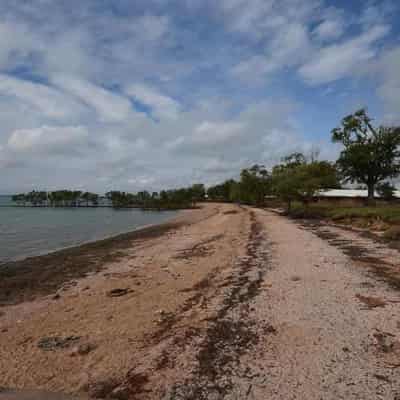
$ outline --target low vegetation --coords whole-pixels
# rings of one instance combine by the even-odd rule
[[[12,196],[12,200],[18,205],[22,205],[59,207],[74,207],[87,205],[85,206],[98,206],[99,197],[100,196],[94,193],[69,190],[61,190],[48,192],[44,191],[37,191],[33,190],[33,191]]]
[[[307,206],[297,201],[293,206],[291,214],[292,218],[317,219],[326,219],[341,224],[350,225],[362,228],[368,228],[373,230],[385,232],[384,237],[394,240],[400,239],[400,204],[395,205],[385,204],[378,204],[374,206],[366,206],[360,205],[344,206],[338,205],[333,202],[326,203],[322,202],[313,203]]]
[[[102,197],[94,193],[78,191],[64,190],[50,192],[42,191],[34,191],[24,194],[14,195],[12,199],[17,205],[23,206],[46,207],[84,207],[111,206],[115,208],[135,208],[165,210],[176,209],[191,208],[195,207],[196,202],[204,200],[205,194],[205,189],[203,184],[195,184],[188,188],[183,188],[150,193],[146,191],[142,191],[137,193],[132,193],[117,191],[112,191],[108,192]]]
[[[292,213],[291,214],[296,217],[327,218],[337,221],[349,219],[366,218],[372,220],[381,221],[394,224],[399,223],[400,225],[400,205],[386,205],[364,206],[360,205],[346,206],[335,205],[334,203],[327,203],[321,202],[310,204],[307,207],[298,202],[293,205]]]
[[[145,209],[176,209],[191,208],[195,207],[196,203],[205,199],[205,188],[203,184],[195,184],[190,187],[171,190],[163,190],[159,192],[154,192],[142,191],[135,194],[116,191],[107,192],[105,196],[115,208],[130,207],[139,207]]]

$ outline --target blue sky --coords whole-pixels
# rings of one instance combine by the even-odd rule
[[[400,122],[400,10],[395,1],[293,0],[112,0],[72,0],[65,2],[50,0],[22,1],[3,0],[0,5],[0,193],[34,189],[81,188],[102,192],[113,189],[132,191],[184,185],[200,181],[209,184],[237,175],[241,168],[256,162],[271,166],[288,152],[319,148],[321,157],[334,160],[339,148],[330,143],[330,130],[338,124],[343,116],[365,106],[378,123],[395,124]]]

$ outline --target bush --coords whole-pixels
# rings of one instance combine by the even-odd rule
[[[384,200],[389,201],[393,200],[394,198],[394,194],[396,190],[396,189],[394,186],[387,182],[384,182],[377,186],[377,191],[378,193]]]

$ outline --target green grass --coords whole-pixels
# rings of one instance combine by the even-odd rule
[[[396,224],[400,223],[400,204],[392,205],[360,206],[336,206],[332,204],[324,204],[320,203],[312,204],[306,207],[300,203],[295,203],[292,212],[293,216],[309,218],[329,218],[338,221],[343,220],[354,219],[379,220],[391,224]]]

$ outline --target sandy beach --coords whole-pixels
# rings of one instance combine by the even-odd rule
[[[303,225],[268,211],[226,204],[208,204],[197,210],[184,211],[173,222],[8,266],[0,271],[0,387],[49,391],[76,395],[80,398],[148,399],[398,399],[400,395],[400,295],[396,286],[399,257],[398,251],[339,228]],[[353,243],[353,249],[346,249],[346,241]]]

